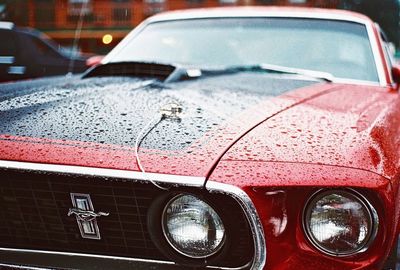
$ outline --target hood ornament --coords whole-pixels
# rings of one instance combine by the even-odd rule
[[[75,215],[82,238],[90,239],[94,239],[101,240],[99,228],[97,222],[97,218],[104,216],[109,216],[109,213],[105,212],[95,212],[91,199],[89,194],[71,193],[70,195],[71,197],[73,208],[69,208],[67,215],[70,216]]]
[[[166,104],[160,108],[160,113],[162,117],[162,119],[170,119],[180,121],[181,119],[179,115],[182,113],[183,109],[183,107],[179,104],[176,102],[172,102]]]

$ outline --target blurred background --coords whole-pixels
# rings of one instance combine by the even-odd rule
[[[90,54],[103,55],[107,53],[132,29],[147,17],[162,11],[206,7],[248,5],[310,6],[315,7],[347,9],[357,11],[367,15],[380,24],[393,44],[399,49],[399,0],[0,0],[0,20],[13,22],[18,26],[27,26],[40,30],[67,50]]]

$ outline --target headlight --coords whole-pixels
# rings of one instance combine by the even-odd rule
[[[376,212],[368,202],[359,194],[355,192],[340,190],[329,190],[317,193],[310,201],[306,208],[304,218],[304,225],[306,233],[312,244],[320,250],[328,254],[338,256],[348,256],[365,250],[373,239],[376,233],[378,225],[378,219]]]
[[[211,256],[220,250],[223,245],[225,237],[225,230],[222,221],[216,212],[208,204],[192,195],[182,194],[175,197],[169,201],[164,210],[162,220],[162,226],[163,232],[168,242],[175,250],[184,255],[191,258],[203,258]]]

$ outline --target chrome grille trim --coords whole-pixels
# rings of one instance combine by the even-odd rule
[[[64,252],[54,251],[38,250],[24,249],[2,248],[0,246],[0,251],[12,252],[21,253],[34,253],[39,254],[60,255],[76,257],[87,257],[103,259],[122,260],[130,261],[143,262],[147,262],[161,264],[169,264],[173,265],[174,263],[169,261],[153,260],[149,259],[131,258],[127,257],[109,256],[105,255],[89,254],[82,253]]]
[[[8,264],[0,263],[0,270],[3,267],[15,269],[19,269],[34,270],[52,270],[54,269],[39,267],[35,267],[20,265]]]
[[[229,195],[235,199],[239,203],[243,210],[247,218],[250,225],[253,236],[254,248],[254,252],[255,252],[251,269],[262,269],[266,262],[266,246],[263,228],[255,207],[248,195],[241,189],[235,186],[208,180],[206,187],[210,192],[222,192]]]
[[[205,181],[205,177],[186,176],[154,173],[145,173],[133,171],[101,168],[66,165],[48,164],[35,163],[12,161],[0,160],[0,168],[13,169],[18,169],[35,171],[59,173],[77,175],[84,175],[115,178],[148,181],[147,179],[152,179],[153,181],[174,184],[180,184],[186,186],[202,187]]]
[[[135,258],[121,257],[90,254],[81,253],[57,252],[41,250],[20,249],[4,248],[0,248],[0,254],[3,252],[13,252],[18,254],[22,256],[29,254],[52,255],[57,256],[64,256],[76,259],[83,258],[92,258],[104,260],[111,260],[117,263],[120,261],[157,264],[162,265],[177,266],[174,262],[158,260],[143,259]],[[9,267],[18,269],[41,270],[54,270],[54,268],[41,267],[35,266],[27,266],[26,264],[0,263],[0,266]],[[251,262],[241,267],[231,268],[225,267],[209,266],[205,267],[208,269],[231,270],[240,270],[245,269],[250,266]],[[68,265],[64,266],[68,268]],[[66,261],[65,264],[68,264]]]
[[[183,186],[191,186],[200,187],[204,185],[205,177],[200,177],[151,173],[144,174],[140,172],[133,171],[87,167],[64,165],[35,163],[0,160],[0,168],[28,170],[34,171],[51,172],[67,174],[107,177],[113,177],[125,179],[129,179],[139,181],[149,181],[148,178],[158,182],[179,184]],[[230,195],[233,198],[239,203],[245,214],[249,223],[252,232],[255,252],[252,264],[251,269],[262,269],[266,262],[266,246],[263,228],[255,207],[250,198],[243,190],[238,187],[209,180],[205,187],[211,192],[218,192]],[[0,251],[10,251],[20,253],[31,253],[54,254],[72,256],[78,256],[97,258],[107,258],[117,260],[124,260],[142,262],[148,262],[164,264],[174,264],[173,262],[132,258],[110,256],[89,254],[47,251],[23,249],[0,248]],[[237,268],[229,268],[217,267],[217,269],[239,269]],[[216,268],[211,266],[209,268]]]

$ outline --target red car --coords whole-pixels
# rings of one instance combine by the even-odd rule
[[[384,35],[376,24],[363,15],[343,11],[316,9],[255,7],[207,9],[164,13],[148,19],[134,30],[96,66],[79,78],[52,78],[0,85],[0,265],[6,267],[28,267],[98,269],[339,269],[394,269],[397,259],[397,239],[399,231],[400,100],[398,92],[400,69],[394,65]]]

